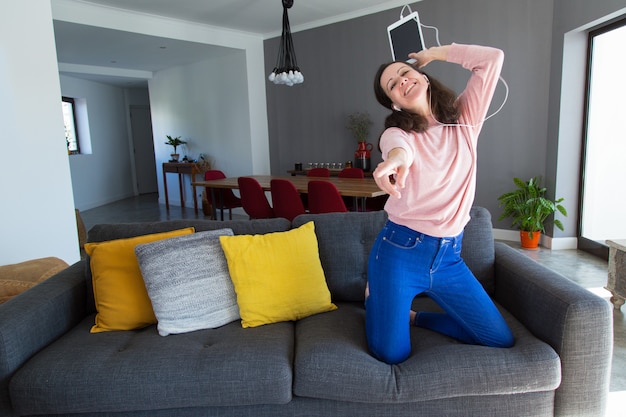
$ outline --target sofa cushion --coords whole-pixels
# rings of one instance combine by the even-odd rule
[[[261,219],[253,221],[245,220],[239,220],[223,221],[194,219],[131,223],[105,224],[96,224],[88,231],[88,242],[99,242],[117,239],[128,238],[148,234],[157,233],[192,227],[198,232],[226,228],[232,229],[234,234],[261,234],[278,231],[290,230],[291,224],[287,219],[281,218],[274,219]],[[86,262],[85,274],[87,287],[87,312],[95,312],[92,284],[92,272],[90,266],[90,262]]]
[[[294,342],[294,324],[289,321],[251,329],[243,329],[237,321],[219,328],[163,337],[159,336],[154,326],[132,331],[89,333],[89,328],[94,319],[92,315],[31,359],[15,374],[10,383],[11,400],[17,415],[112,412],[217,406],[272,404],[286,404],[292,397],[292,370]]]
[[[331,303],[331,299],[319,258],[318,245],[313,222],[309,222],[293,230],[259,235],[220,236],[220,240],[226,256],[229,270],[236,292],[243,327],[254,327],[281,321],[297,320],[310,315],[335,310],[336,306]]]
[[[461,256],[474,275],[481,284],[489,295],[493,296],[495,292],[495,277],[494,272],[495,254],[493,232],[493,226],[491,220],[491,215],[489,211],[483,207],[473,206],[470,212],[470,220],[464,229],[463,242]]]
[[[386,212],[382,211],[361,213],[332,213],[317,215],[306,214],[295,217],[292,226],[297,227],[314,219],[319,245],[320,257],[331,293],[333,301],[363,301],[367,277],[367,264],[370,251],[376,238],[387,220]],[[470,269],[489,295],[494,296],[494,266],[495,256],[491,217],[490,213],[483,207],[473,207],[470,212],[471,219],[464,231],[462,257]]]
[[[92,284],[97,313],[91,332],[137,329],[157,322],[145,286],[134,251],[136,245],[193,233],[193,227],[177,230],[103,242],[85,244],[85,250],[89,254],[93,280]]]
[[[190,227],[194,228],[196,232],[226,228],[232,229],[235,235],[242,234],[263,234],[276,231],[285,231],[290,229],[291,223],[287,220],[283,218],[276,218],[272,219],[259,219],[254,221],[244,220],[229,220],[223,221],[194,219],[131,223],[105,224],[96,224],[88,231],[88,242],[96,242],[133,237],[146,234],[163,232]]]
[[[293,222],[294,228],[313,220],[315,224],[315,230],[319,244],[320,259],[332,297],[333,301],[363,301],[365,288],[367,280],[367,263],[370,251],[375,239],[387,220],[386,212],[382,211],[370,212],[330,213],[313,215],[307,214],[296,217]]]
[[[509,314],[502,311],[516,338],[513,348],[503,349],[463,344],[453,339],[425,329],[413,327],[411,333],[412,353],[406,361],[396,365],[389,365],[374,358],[368,351],[364,325],[365,311],[361,303],[339,303],[338,310],[324,315],[312,316],[296,323],[296,355],[294,365],[294,395],[307,397],[359,402],[384,403],[413,402],[464,396],[476,396],[548,391],[556,389],[560,383],[560,359],[550,346],[536,338]],[[419,309],[436,310],[430,299],[421,297],[417,302],[428,306],[413,306]]]
[[[211,230],[136,246],[135,251],[157,321],[157,328],[160,335],[164,336],[203,329],[218,327],[239,319],[239,310],[232,282],[228,270],[228,266],[219,241],[220,235],[232,235],[232,229]]]

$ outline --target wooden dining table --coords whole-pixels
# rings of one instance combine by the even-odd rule
[[[264,175],[249,175],[248,177],[256,179],[265,192],[271,190],[270,184],[272,179],[282,179],[287,180],[293,183],[300,194],[308,194],[308,181],[317,180],[332,182],[337,188],[340,194],[347,197],[354,197],[357,201],[361,201],[360,207],[365,208],[365,199],[387,195],[376,184],[373,178],[350,178],[328,177],[285,176]],[[207,187],[211,188],[211,196],[213,216],[216,219],[216,204],[218,196],[215,195],[215,189],[239,189],[238,177],[228,177],[223,179],[198,181],[192,182],[194,195],[196,195],[196,187]],[[194,206],[197,214],[197,205]]]

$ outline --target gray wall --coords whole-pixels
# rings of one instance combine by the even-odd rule
[[[478,182],[475,204],[488,208],[494,216],[494,226],[508,229],[508,222],[496,222],[500,210],[497,204],[497,196],[513,187],[512,176],[527,177],[546,174],[548,118],[553,12],[553,1],[539,0],[427,0],[411,4],[412,10],[419,12],[422,23],[438,27],[441,44],[454,42],[490,45],[503,49],[506,56],[502,75],[509,85],[510,95],[502,111],[485,124],[479,141]],[[289,87],[268,83],[267,92],[271,164],[272,174],[283,174],[297,162],[345,161],[352,158],[356,145],[345,125],[347,115],[356,111],[368,111],[375,122],[368,141],[376,143],[388,111],[376,103],[372,90],[373,78],[378,65],[391,60],[385,27],[399,18],[400,8],[323,27],[295,33],[293,37],[299,65],[305,76],[305,84]],[[425,69],[460,93],[469,73],[452,64],[434,62]],[[269,72],[276,59],[279,37],[265,41],[265,57]],[[492,104],[492,112],[502,103],[505,91],[501,83]],[[433,29],[423,29],[427,47],[436,45]],[[380,154],[377,150],[373,156],[373,165],[381,160]]]

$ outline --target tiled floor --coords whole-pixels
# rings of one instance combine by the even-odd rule
[[[599,258],[578,250],[557,250],[553,251],[541,248],[535,251],[522,250],[517,242],[506,242],[511,246],[530,258],[556,271],[607,300],[611,294],[603,288],[606,283],[607,275],[607,262]],[[157,194],[150,194],[124,200],[81,212],[81,215],[87,230],[96,223],[119,223],[194,218],[205,218],[201,210],[196,216],[193,207],[182,208],[178,206],[170,206],[169,212],[163,204],[158,204]],[[614,310],[614,350],[607,417],[626,416],[626,306],[621,310]],[[233,218],[247,219],[247,216],[234,214]]]

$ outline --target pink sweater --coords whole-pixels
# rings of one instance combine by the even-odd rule
[[[391,221],[434,237],[450,237],[460,234],[470,218],[469,213],[474,200],[476,184],[477,140],[499,78],[504,56],[502,50],[481,46],[453,44],[448,52],[447,61],[459,64],[472,72],[465,89],[458,98],[461,114],[458,123],[471,126],[442,126],[433,119],[428,130],[422,133],[406,132],[398,128],[388,128],[382,135],[380,143],[384,159],[393,148],[404,148],[412,161],[401,198],[390,197],[385,207]]]

